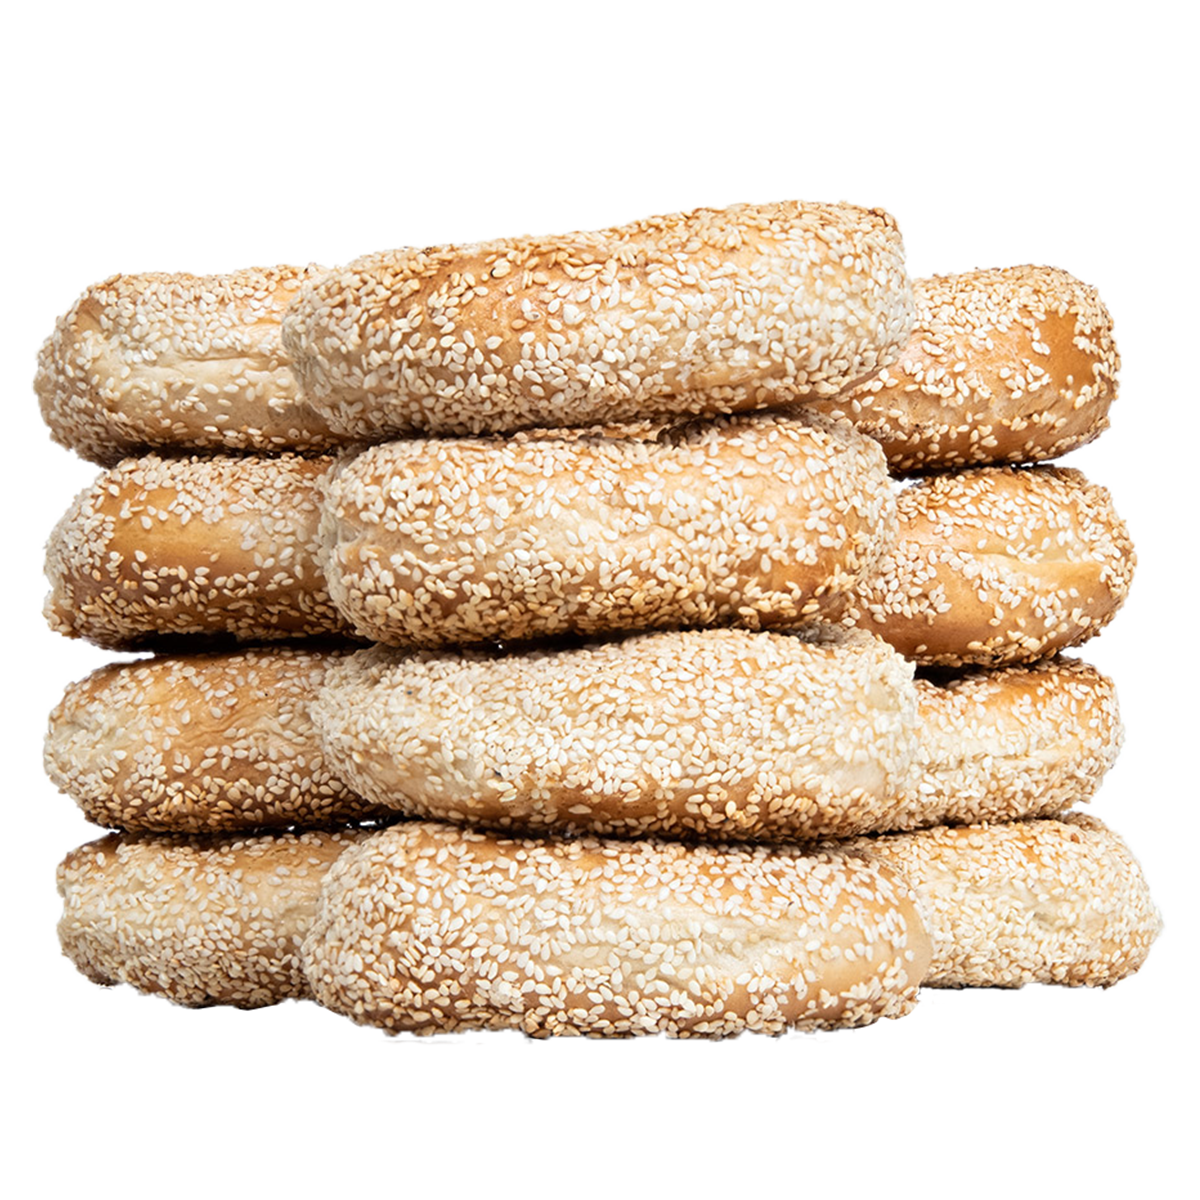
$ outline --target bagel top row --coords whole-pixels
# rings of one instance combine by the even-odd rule
[[[144,448],[313,451],[414,433],[459,434],[580,426],[681,415],[712,415],[806,403],[849,418],[883,444],[894,469],[1050,459],[1096,436],[1105,427],[1119,363],[1108,314],[1094,290],[1053,268],[1022,267],[919,281],[909,286],[896,222],[882,210],[789,202],[676,214],[594,232],[374,254],[338,270],[284,267],[219,276],[117,275],[87,290],[41,349],[35,387],[54,439],[103,464]]]

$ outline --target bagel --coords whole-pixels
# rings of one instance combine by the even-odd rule
[[[495,655],[427,652],[409,656],[376,647],[333,667],[311,711],[329,760],[348,782],[377,803],[414,815],[520,831],[694,834],[731,838],[832,835],[876,827],[911,771],[916,713],[910,668],[883,643],[861,634],[823,631],[829,642],[734,630],[655,633],[567,650]]]
[[[217,635],[242,641],[348,633],[329,596],[317,561],[322,478],[332,461],[287,455],[275,458],[217,456],[167,458],[154,454],[121,462],[81,493],[50,535],[45,566],[51,585],[45,616],[55,631],[117,649],[153,645],[172,635]]]
[[[311,711],[329,763],[357,793],[408,815],[513,830],[808,840],[955,821],[975,821],[1060,810],[1091,796],[1119,750],[1121,733],[1112,684],[1089,666],[1054,662],[941,684],[913,682],[912,669],[887,644],[860,633],[822,629],[809,638],[730,630],[655,633],[574,649],[497,654],[422,653],[406,655],[376,647],[345,658],[332,668]]]
[[[377,818],[384,813],[353,793],[332,770],[322,752],[308,709],[330,667],[342,658],[345,651],[275,648],[157,658],[104,666],[70,688],[50,716],[44,763],[52,783],[74,798],[89,820],[101,825],[135,831],[214,833],[263,828],[332,826]]]
[[[329,449],[342,441],[310,406],[301,400],[279,337],[283,313],[302,287],[322,275],[324,269],[310,266],[242,270],[228,275],[147,274],[114,276],[86,290],[42,347],[34,387],[53,440],[94,461],[111,466],[126,455],[156,448],[272,451]]]
[[[1000,665],[1033,660],[1089,640],[1112,619],[1128,594],[1136,559],[1126,527],[1114,509],[1108,492],[1074,470],[1050,467],[1022,469],[995,467],[963,471],[924,479],[901,492],[897,499],[898,533],[873,574],[865,575],[848,597],[844,620],[881,636],[913,661],[929,665]]]
[[[306,398],[340,434],[374,441],[415,433],[474,434],[678,415],[712,415],[769,407],[804,396],[835,394],[895,359],[908,340],[912,321],[911,289],[904,271],[902,242],[894,220],[881,210],[788,202],[668,215],[596,232],[374,254],[309,283],[283,318],[283,339]]]
[[[973,823],[1053,815],[1092,798],[1120,752],[1124,736],[1113,682],[1090,665],[1069,659],[1051,659],[1028,665],[989,670],[977,669],[940,680],[916,679],[919,743],[916,760],[917,783],[891,810],[886,829],[905,830],[938,824]]]
[[[673,426],[654,437],[535,436],[506,441],[471,439],[398,442],[375,447],[342,462],[331,475],[322,530],[323,563],[334,600],[357,634],[370,640],[399,645],[438,646],[655,627],[736,623],[752,627],[809,621],[872,569],[892,531],[893,496],[877,446],[839,422],[760,415]]]
[[[928,964],[929,946],[917,907],[902,880],[869,861],[832,851],[807,855],[793,848],[729,848],[654,841],[516,840],[416,821],[381,832],[345,854],[325,881],[319,911],[304,945],[305,970],[315,999],[360,1023],[422,1033],[479,1028],[518,1028],[529,1034],[724,1036],[740,1032],[862,1025],[909,1012]]]
[[[58,889],[65,905],[58,932],[64,955],[93,983],[125,983],[189,1007],[222,1003],[250,1009],[309,995],[299,958],[300,945],[314,918],[322,879],[338,855],[364,835],[362,831],[276,834],[264,837],[182,838],[111,835],[72,851],[58,867]]]
[[[1120,360],[1113,340],[1111,319],[1096,290],[1055,267],[1022,266],[921,279],[914,283],[915,323],[910,339],[899,359],[838,397],[814,397],[812,407],[847,419],[880,442],[894,471],[1053,459],[1095,438],[1107,427],[1109,407],[1116,396]]]
[[[866,852],[900,871],[918,891],[933,942],[933,958],[925,987],[1018,986],[1031,982],[1108,987],[1140,968],[1162,926],[1140,867],[1122,840],[1094,818],[1073,812],[1058,819],[934,829],[855,840],[845,848]]]

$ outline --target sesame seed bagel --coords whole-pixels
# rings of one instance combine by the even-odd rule
[[[283,337],[306,398],[339,433],[374,441],[413,433],[462,434],[593,424],[663,415],[710,415],[770,407],[802,396],[835,394],[895,359],[908,340],[912,322],[911,290],[904,270],[902,241],[894,220],[879,209],[788,202],[663,216],[595,232],[387,252],[368,256],[307,285],[284,318]]]
[[[34,387],[53,440],[107,466],[130,454],[156,448],[276,451],[290,449],[327,449],[342,441],[310,406],[301,400],[279,334],[283,313],[304,284],[321,276],[323,269],[310,265],[246,270],[224,275],[152,274],[114,276],[86,290],[42,347]]]
[[[916,680],[919,737],[917,785],[892,808],[885,829],[902,830],[942,823],[969,823],[1054,814],[1091,799],[1118,756],[1124,737],[1113,682],[1090,665],[1071,660],[1054,659],[1027,666],[973,671],[938,682],[924,679]]]
[[[731,848],[652,841],[514,840],[435,824],[407,823],[370,837],[343,857],[326,880],[317,917],[304,946],[304,965],[316,1000],[362,1024],[422,1033],[479,1028],[515,1028],[536,1036],[653,1034],[719,1037],[742,1032],[863,1025],[910,1011],[930,952],[920,914],[903,880],[866,859],[831,851],[808,856],[793,848]]]
[[[65,904],[58,931],[64,954],[94,983],[124,983],[188,1006],[226,1004],[251,1009],[309,995],[298,952],[315,914],[322,879],[338,855],[364,835],[361,830],[248,837],[194,838],[112,835],[72,851],[58,867],[58,890]]]
[[[923,479],[897,496],[898,535],[874,574],[866,576],[850,597],[844,619],[884,638],[908,657],[924,665],[996,665],[1030,661],[1088,640],[1113,618],[1127,596],[1136,560],[1128,532],[1105,489],[1091,484],[1079,471],[1045,466],[1027,469],[981,468]]]
[[[892,532],[894,502],[879,447],[840,422],[764,414],[677,425],[652,436],[586,436],[402,441],[376,447],[343,461],[331,477],[322,534],[326,572],[336,606],[360,636],[385,644],[435,646],[619,630],[737,623],[751,628],[809,621],[872,570]]]
[[[70,687],[50,716],[44,761],[51,782],[74,798],[90,821],[125,830],[183,833],[218,833],[258,828],[327,827],[379,817],[382,812],[350,791],[326,761],[310,717],[309,707],[328,671],[345,651],[274,648],[154,658],[105,666]]]
[[[1108,987],[1139,969],[1162,925],[1140,867],[1122,840],[1093,817],[1070,813],[1058,819],[934,829],[856,840],[848,846],[878,857],[902,873],[920,894],[934,945],[926,987],[1017,986],[1032,982]]]
[[[159,643],[164,635],[222,635],[242,641],[347,633],[331,601],[317,560],[322,478],[331,463],[328,459],[234,457],[228,456],[169,458],[153,454],[123,461],[80,494],[54,530],[47,545],[46,572],[52,587],[46,602],[46,618],[55,631],[112,648],[130,648]]]
[[[909,786],[915,747],[916,700],[911,666],[876,638],[826,628],[820,640],[738,630],[664,632],[571,649],[514,654],[402,653],[376,647],[334,665],[312,710],[328,759],[352,787],[379,804],[415,815],[504,829],[683,834],[739,839],[790,836],[820,837],[885,827],[894,796]]]
[[[1039,461],[1054,458],[1097,437],[1107,427],[1109,407],[1116,396],[1120,360],[1113,340],[1111,319],[1096,290],[1058,269],[1033,265],[921,279],[914,283],[916,320],[909,342],[897,360],[840,396],[812,401],[820,410],[846,418],[883,445],[892,470],[903,471],[991,463]]]

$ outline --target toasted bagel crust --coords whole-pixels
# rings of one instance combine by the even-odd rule
[[[790,1027],[819,1028],[862,1025],[910,1011],[930,952],[917,907],[902,879],[864,859],[833,852],[808,855],[794,848],[730,848],[655,841],[517,840],[415,821],[374,835],[340,861],[328,880],[303,955],[313,995],[325,1006],[391,1032],[428,1033],[475,1028],[516,1028],[533,1035],[624,1036],[638,1034],[721,1037],[749,1030],[778,1034]]]
[[[1055,267],[1022,266],[921,279],[914,283],[916,317],[913,332],[899,359],[839,397],[813,399],[814,408],[846,418],[882,444],[892,470],[903,471],[1000,463],[1033,462],[1055,458],[1097,437],[1108,425],[1108,411],[1116,395],[1120,361],[1112,335],[1112,320],[1096,290]]]
[[[255,268],[223,275],[151,274],[113,276],[87,289],[56,326],[40,352],[34,385],[44,418],[55,441],[94,461],[111,466],[125,456],[153,449],[195,449],[225,451],[327,450],[345,441],[301,398],[280,340],[282,315],[304,284],[320,276],[324,269],[312,266]]]
[[[880,210],[786,202],[679,213],[594,232],[374,254],[310,284],[285,316],[282,336],[308,400],[341,433],[374,441],[411,433],[466,434],[601,423],[671,415],[712,415],[769,407],[803,396],[834,394],[895,359],[909,338],[913,307],[895,220]]]
[[[335,604],[361,637],[395,646],[435,646],[667,627],[737,624],[753,628],[812,621],[871,571],[893,533],[893,497],[879,448],[846,426],[823,417],[795,418],[763,414],[680,425],[637,436],[519,436],[514,439],[409,440],[378,446],[347,460],[331,475],[322,527],[323,563]]]
[[[212,833],[284,827],[319,828],[376,818],[383,812],[359,797],[335,773],[324,756],[310,716],[310,706],[328,672],[346,651],[278,648],[161,657],[106,666],[71,686],[50,716],[44,762],[51,781],[74,798],[88,818],[100,825],[127,830],[179,833]]]

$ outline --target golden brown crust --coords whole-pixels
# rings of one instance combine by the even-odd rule
[[[909,337],[912,313],[901,239],[893,219],[880,210],[788,202],[674,214],[595,232],[381,253],[360,260],[307,286],[285,318],[283,336],[306,397],[339,431],[371,441],[418,432],[445,434],[505,432],[533,426],[587,425],[671,414],[710,415],[768,407],[802,396],[834,394],[895,358]]]
[[[309,995],[298,954],[316,910],[322,879],[339,854],[364,835],[363,831],[312,832],[258,837],[176,838],[114,834],[70,852],[58,868],[58,890],[65,904],[58,930],[63,952],[93,983],[125,983],[189,1007],[222,1003],[251,1009]]]
[[[128,455],[158,448],[267,451],[328,449],[343,442],[299,395],[279,333],[283,313],[302,287],[324,273],[322,268],[312,266],[253,268],[224,275],[150,274],[113,276],[87,289],[68,313],[61,318],[40,352],[34,387],[54,441],[108,466]]]
[[[46,618],[56,631],[118,649],[145,645],[164,635],[227,635],[242,641],[347,633],[330,600],[317,560],[322,479],[331,461],[287,455],[275,458],[217,456],[176,458],[149,455],[123,461],[82,492],[52,533],[47,548],[46,571],[52,589],[46,603]]]
[[[512,840],[446,826],[410,822],[373,836],[340,861],[323,889],[319,914],[304,947],[305,968],[316,999],[360,1023],[422,1033],[478,1028],[519,1028],[532,1035],[624,1036],[638,1034],[721,1037],[741,1032],[862,1025],[909,1012],[930,952],[918,909],[902,880],[862,859],[831,851],[807,856],[794,848],[729,848],[654,841]]]
[[[856,840],[851,847],[884,860],[906,876],[923,900],[935,951],[925,986],[1018,986],[1032,982],[1109,987],[1140,968],[1162,925],[1140,868],[1126,845],[1097,819],[1071,813],[1059,819],[935,829]]]
[[[899,831],[939,823],[968,823],[1050,815],[1091,799],[1121,749],[1123,735],[1113,682],[1085,663],[1055,658],[1028,666],[972,671],[942,682],[916,681],[920,737],[917,786],[896,804],[885,827]]]
[[[916,701],[910,666],[878,639],[828,629],[820,641],[736,629],[651,634],[567,650],[498,655],[445,653],[402,654],[378,647],[349,657],[332,670],[312,712],[329,760],[351,785],[380,804],[413,815],[504,829],[683,835],[740,839],[837,836],[885,826],[897,793],[910,789],[916,738]]]
[[[334,601],[361,636],[388,644],[434,646],[621,630],[737,623],[752,628],[810,621],[873,567],[891,531],[893,501],[882,457],[872,442],[825,418],[788,418],[765,414],[674,426],[652,436],[586,436],[404,441],[373,448],[347,461],[331,476],[323,535],[324,563]]]
[[[1027,469],[981,468],[927,478],[901,492],[897,500],[898,534],[893,548],[850,597],[845,619],[884,638],[909,658],[926,665],[998,665],[1030,661],[1087,641],[1112,619],[1128,593],[1136,559],[1130,538],[1105,489],[1089,483],[1079,471],[1045,466]]]
[[[1116,394],[1120,361],[1112,335],[1112,321],[1096,290],[1055,267],[1020,266],[1001,270],[981,270],[914,281],[916,324],[900,359],[842,396],[814,401],[819,410],[848,418],[863,432],[881,441],[893,471],[903,471],[1008,462],[1031,462],[1054,458],[1097,437],[1108,425],[1108,410]]]
[[[324,758],[310,715],[310,704],[330,669],[346,651],[273,648],[237,652],[173,656],[106,666],[70,687],[51,715],[45,747],[45,770],[54,784],[74,798],[90,821],[118,829],[173,833],[219,833],[261,828],[327,828],[384,815],[345,785]]]

